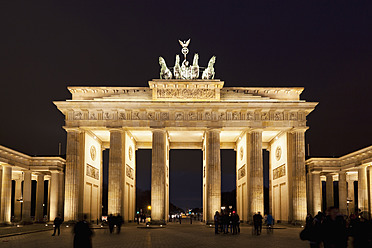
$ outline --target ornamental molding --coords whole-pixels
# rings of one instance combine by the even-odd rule
[[[72,114],[67,116],[67,120],[71,120],[68,116],[72,116],[72,121],[79,121],[83,120],[88,121],[96,121],[100,120],[107,121],[119,120],[123,121],[130,120],[169,121],[167,120],[174,121],[306,121],[306,113],[303,111],[286,111],[288,110],[280,111],[272,110],[268,111],[254,110],[218,110],[214,111],[206,110],[177,110],[167,111],[145,110],[138,110],[125,109],[121,110],[115,110],[111,111],[101,110],[75,110]]]

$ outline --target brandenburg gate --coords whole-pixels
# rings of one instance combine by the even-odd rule
[[[102,150],[109,148],[108,205],[108,213],[116,214],[120,213],[126,221],[134,219],[135,209],[136,171],[136,149],[152,149],[151,204],[151,216],[154,223],[164,223],[168,219],[169,209],[169,149],[201,149],[203,153],[203,218],[206,223],[212,222],[215,211],[221,211],[221,170],[220,149],[234,149],[236,153],[236,165],[237,211],[242,221],[250,221],[255,212],[264,212],[263,160],[262,149],[270,150],[270,208],[276,220],[293,222],[305,220],[307,212],[305,156],[305,145],[306,117],[318,104],[299,99],[303,88],[224,87],[224,82],[214,78],[214,56],[199,80],[198,54],[194,56],[193,66],[186,63],[186,55],[187,44],[183,43],[184,60],[180,67],[178,55],[172,72],[167,67],[163,58],[158,59],[161,66],[160,79],[155,79],[148,82],[149,87],[67,87],[72,95],[71,100],[53,102],[65,117],[65,129],[67,133],[67,150],[65,178],[65,202],[64,215],[65,221],[78,219],[84,214],[88,214],[92,220],[100,217],[102,202]]]

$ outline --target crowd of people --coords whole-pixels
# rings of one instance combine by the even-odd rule
[[[215,230],[215,234],[223,233],[226,234],[230,233],[234,235],[240,233],[240,220],[239,216],[235,211],[231,212],[223,211],[220,213],[216,210],[214,217]]]
[[[300,234],[300,238],[303,240],[308,240],[311,248],[319,248],[323,244],[324,248],[347,248],[349,241],[353,248],[365,248],[372,247],[372,222],[366,219],[361,212],[354,214],[353,213],[348,216],[341,215],[337,207],[329,207],[325,213],[320,212],[314,217],[308,213],[306,220],[306,224],[304,229]]]

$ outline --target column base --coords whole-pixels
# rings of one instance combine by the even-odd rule
[[[146,224],[148,224],[152,226],[155,225],[166,225],[166,221],[164,220],[151,220],[151,221]]]

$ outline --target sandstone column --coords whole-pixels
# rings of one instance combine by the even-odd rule
[[[247,133],[247,159],[249,174],[249,190],[249,214],[248,219],[251,220],[254,214],[260,211],[263,216],[264,212],[264,197],[263,174],[262,146],[262,130],[253,130]]]
[[[312,195],[313,201],[313,209],[312,214],[315,216],[318,212],[322,210],[322,196],[321,191],[322,193],[321,184],[320,173],[314,173],[313,171],[312,175],[312,179],[313,197]],[[311,197],[310,195],[309,197]]]
[[[108,214],[120,214],[124,217],[123,202],[124,202],[123,195],[124,190],[123,179],[124,176],[123,173],[125,150],[125,138],[123,129],[120,128],[116,129],[110,129],[110,141],[109,164],[109,173],[108,196]]]
[[[339,210],[342,215],[347,215],[347,191],[346,176],[346,172],[344,171],[340,171],[339,174],[339,182],[338,186],[339,192]]]
[[[305,129],[296,129],[288,133],[288,175],[288,181],[289,179],[288,187],[290,198],[288,198],[293,200],[289,205],[289,213],[293,212],[291,217],[290,215],[290,221],[295,223],[299,221],[302,222],[305,220],[307,214],[306,187],[306,178],[305,155]]]
[[[49,193],[50,191],[50,211],[49,220],[52,221],[58,216],[58,212],[59,194],[59,175],[58,171],[51,171],[50,186]]]
[[[24,175],[23,192],[23,198],[22,217],[22,221],[25,222],[31,222],[31,185],[32,181],[31,176],[31,171],[23,171]]]
[[[79,220],[82,216],[83,208],[83,188],[84,166],[84,133],[78,129],[66,129],[67,133],[66,165],[65,174],[65,195],[64,218],[65,221],[75,221]]]
[[[43,212],[44,194],[44,175],[40,174],[38,175],[37,176],[37,184],[36,195],[35,214],[35,221],[38,222],[42,222],[43,220]]]
[[[14,206],[14,217],[16,221],[20,221],[21,219],[22,212],[21,211],[21,204],[22,204],[20,200],[22,199],[22,179],[20,178],[16,180],[15,181],[15,189]]]
[[[362,165],[361,165],[358,170],[358,208],[363,212],[368,211],[368,198],[367,179],[367,175],[366,166]],[[365,215],[363,215],[366,219],[368,216],[364,214]]]
[[[214,217],[214,213],[221,210],[221,175],[220,152],[220,131],[215,129],[210,129],[205,132],[206,145],[206,149],[205,153],[206,157],[206,193],[206,204],[207,210],[205,219],[207,224],[209,223],[213,223]]]
[[[332,206],[334,206],[334,200],[333,183],[333,175],[329,174],[327,174],[326,177],[326,207],[328,208]]]
[[[355,213],[355,206],[354,189],[354,182],[353,180],[349,180],[348,183],[348,194],[347,198],[349,201],[348,207],[349,213],[347,214]]]
[[[151,216],[153,223],[165,223],[166,215],[165,217],[166,207],[166,163],[167,159],[166,158],[167,151],[166,142],[167,137],[165,129],[154,129],[152,133],[152,165],[151,188]]]
[[[12,170],[11,166],[5,165],[3,165],[2,170],[2,177],[1,198],[1,206],[0,219],[0,223],[4,223],[9,224],[11,221],[11,201],[12,181]]]
[[[59,177],[59,186],[58,194],[59,192],[58,199],[58,213],[61,214],[62,218],[64,215],[64,194],[65,186],[64,188],[65,183],[65,179],[63,171],[58,173]]]
[[[307,194],[306,192],[307,198],[307,209],[308,213],[312,214],[313,215],[314,208],[313,203],[313,194],[314,196],[313,190],[314,192],[313,178],[312,174],[309,170],[307,173],[307,185],[306,183],[307,190]]]

